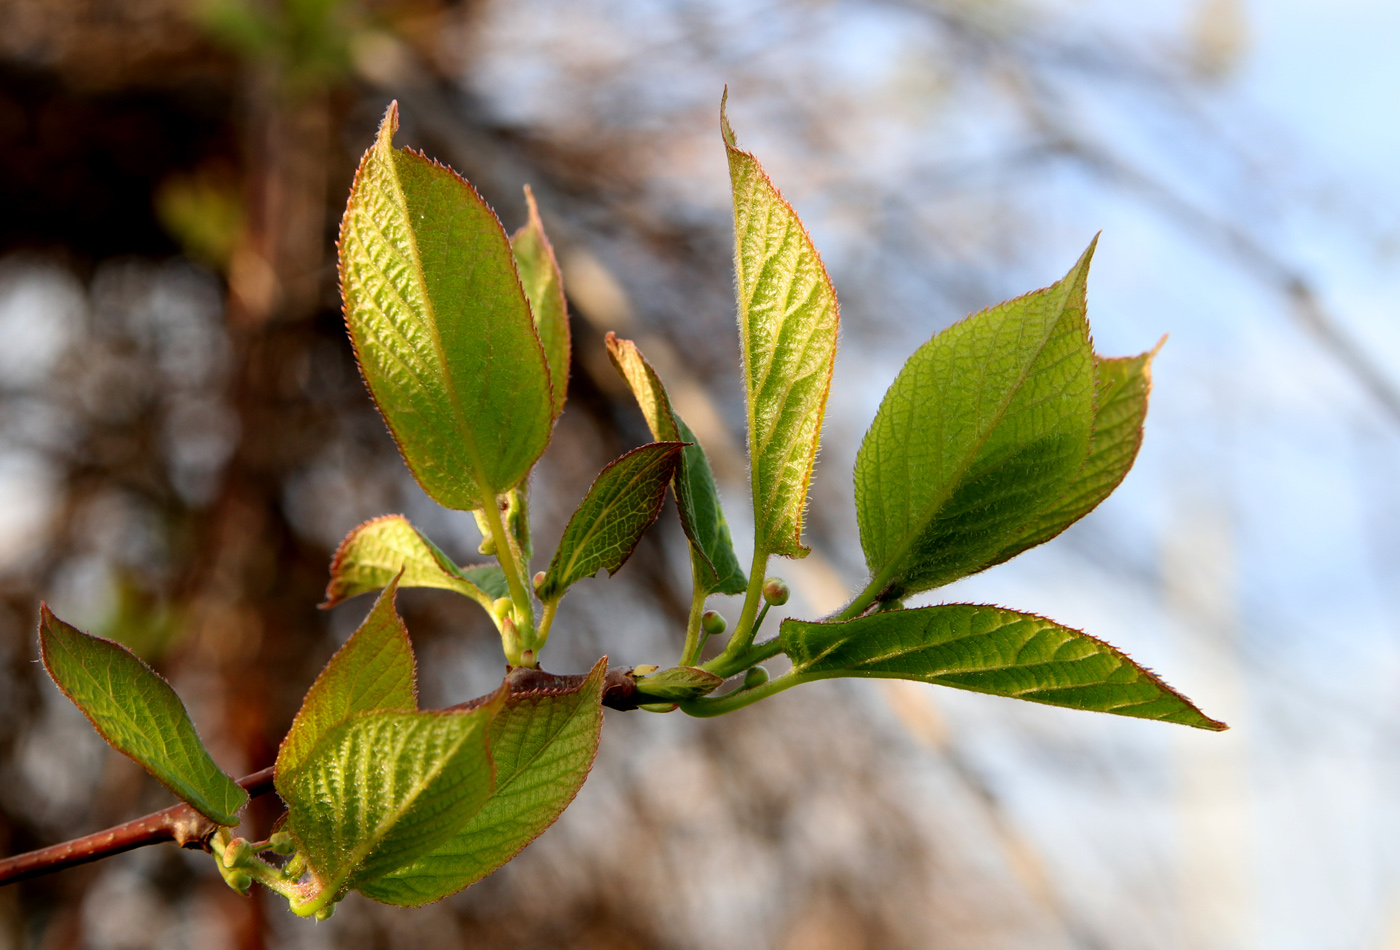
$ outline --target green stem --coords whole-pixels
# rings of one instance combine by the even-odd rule
[[[761,547],[756,546],[750,572],[749,584],[742,612],[725,650],[717,660],[731,659],[752,645],[755,633],[754,623],[762,598],[762,593],[768,556],[768,552]]]
[[[688,715],[699,718],[713,717],[726,714],[745,707],[808,680],[803,676],[790,671],[755,688],[736,690],[721,697],[704,697],[678,703],[679,708]]]
[[[698,661],[704,640],[701,636],[701,626],[707,594],[703,584],[698,554],[692,544],[691,554],[693,593],[684,644],[679,665],[692,666]]]
[[[735,675],[765,660],[782,653],[780,638],[776,637],[748,647],[732,655],[725,653],[702,665],[698,668],[725,678]]]
[[[546,644],[553,621],[562,595],[544,603],[541,618],[533,640],[536,663],[540,652]]]
[[[848,620],[860,615],[876,600],[888,581],[887,578],[876,576],[857,597],[832,619],[838,621]]]
[[[534,647],[533,612],[532,603],[524,585],[515,551],[514,539],[505,528],[501,519],[499,508],[492,497],[482,510],[496,548],[496,555],[502,566],[517,616],[516,621],[524,650]],[[519,657],[508,658],[518,665]]]

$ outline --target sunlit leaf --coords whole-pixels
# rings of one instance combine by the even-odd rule
[[[752,154],[739,149],[722,104],[721,121],[733,189],[737,297],[747,399],[749,450],[757,546],[761,551],[800,558],[808,552],[801,542],[803,519],[835,357],[839,316],[836,294],[820,258],[800,220]]]
[[[855,495],[862,547],[882,600],[939,586],[988,566],[1028,522],[1055,503],[1081,470],[1089,450],[1094,414],[1093,358],[1085,312],[1085,284],[1093,244],[1066,277],[1052,286],[982,311],[940,332],[913,354],[887,393],[859,451],[855,469]]]
[[[329,661],[307,693],[287,735],[283,738],[276,763],[276,786],[285,799],[296,776],[326,733],[354,715],[382,709],[413,710],[417,708],[415,662],[409,638],[395,607],[398,582],[392,578],[361,625]]]
[[[510,243],[496,216],[469,184],[449,169],[411,151],[392,149],[398,106],[388,109],[375,142],[361,161],[340,230],[340,270],[347,325],[363,375],[411,471],[428,494],[446,507],[472,509],[495,503],[495,496],[520,482],[548,443],[554,411],[547,363],[517,271]]]
[[[596,754],[602,720],[601,701],[606,672],[606,658],[602,659],[578,688],[553,692],[531,692],[510,696],[492,723],[490,743],[496,770],[495,791],[481,810],[452,840],[429,854],[361,889],[367,896],[392,904],[414,906],[437,900],[474,883],[506,863],[557,819],[583,784]]]
[[[554,415],[561,413],[566,399],[569,375],[571,343],[566,301],[559,267],[551,244],[545,234],[532,191],[527,185],[525,191],[529,215],[527,223],[512,235],[511,242],[521,279],[548,362],[553,393]]]
[[[1001,563],[1029,548],[1049,540],[1086,515],[1116,489],[1133,465],[1141,444],[1151,385],[1151,364],[1162,343],[1157,348],[1134,357],[1112,358],[1095,357],[1097,404],[1093,440],[1084,466],[1055,504],[1022,528],[1017,539],[998,554],[992,563]]]
[[[217,824],[234,827],[239,821],[237,813],[249,799],[247,793],[215,764],[197,734],[183,704],[169,684],[122,645],[85,634],[56,617],[46,605],[42,605],[39,629],[42,661],[53,680],[90,721],[108,743],[137,762],[177,796]]]
[[[566,527],[539,591],[540,600],[547,602],[558,598],[572,584],[603,569],[614,574],[629,557],[645,531],[656,519],[678,462],[682,446],[679,442],[656,442],[634,449],[605,467],[596,479]]]
[[[784,620],[780,634],[783,650],[793,660],[793,673],[804,678],[869,677],[908,679],[1059,706],[1176,723],[1217,731],[1227,726],[1207,717],[1154,674],[1105,642],[1037,616],[989,606],[954,604],[880,613],[844,622],[824,623]]]
[[[683,528],[698,558],[703,586],[706,590],[726,594],[743,593],[747,586],[747,578],[734,551],[730,531],[721,506],[710,465],[703,449],[688,426],[675,414],[660,379],[632,341],[618,338],[611,332],[605,337],[608,351],[614,365],[633,391],[654,438],[660,441],[678,441],[691,443],[684,448],[673,482],[673,488]]]
[[[360,887],[409,864],[451,839],[480,809],[492,791],[493,773],[487,738],[490,722],[505,695],[503,689],[494,702],[469,712],[408,712],[383,710],[359,714],[339,724],[322,737],[283,795],[289,809],[287,828],[306,857],[318,893],[328,901],[348,888]]]
[[[353,529],[340,545],[331,565],[331,578],[327,588],[325,607],[330,607],[358,594],[383,589],[402,570],[400,586],[438,588],[452,590],[474,599],[488,607],[494,598],[503,595],[492,593],[498,586],[494,575],[500,574],[499,586],[504,587],[504,577],[497,564],[464,569],[460,568],[401,515],[387,515],[366,522]]]

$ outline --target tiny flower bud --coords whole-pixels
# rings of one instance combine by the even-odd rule
[[[226,883],[233,889],[241,894],[246,894],[251,884],[252,880],[248,874],[240,870],[224,870],[223,875]]]
[[[492,614],[499,620],[503,620],[507,618],[512,606],[512,600],[508,597],[502,597],[495,600],[492,605]]]
[[[727,623],[724,617],[716,610],[706,610],[702,615],[701,622],[702,628],[706,634],[713,635],[723,634],[727,627]]]
[[[653,665],[640,665],[633,668],[632,672],[635,677],[643,677],[656,672],[660,667]]]
[[[240,837],[233,837],[225,847],[222,857],[224,868],[235,868],[251,855],[248,841]]]
[[[290,834],[284,831],[280,831],[271,835],[269,839],[269,848],[277,854],[286,856],[295,853],[295,844]]]
[[[315,920],[322,921],[329,919],[334,914],[336,904],[329,904],[314,913]]]
[[[538,571],[533,577],[532,581],[534,589],[537,590],[543,585],[546,575],[545,571]]]
[[[769,674],[765,667],[755,666],[748,669],[745,674],[743,685],[744,689],[751,689],[762,685],[767,682],[769,678]]]
[[[762,591],[765,601],[769,604],[775,606],[782,606],[788,602],[790,595],[790,590],[788,586],[782,579],[775,577],[770,577],[765,580]]]

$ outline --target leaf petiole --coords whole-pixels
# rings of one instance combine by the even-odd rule
[[[682,666],[694,666],[699,659],[706,637],[702,635],[701,622],[705,607],[707,592],[703,582],[700,555],[692,543],[690,547],[692,570],[693,593],[683,649],[679,663]]]
[[[481,509],[496,548],[495,552],[504,572],[516,616],[515,620],[522,648],[520,652],[537,648],[534,636],[533,609],[530,597],[524,585],[513,536],[505,529],[498,506],[493,499]],[[514,666],[520,665],[521,655],[510,656],[511,651],[507,649],[507,660]]]

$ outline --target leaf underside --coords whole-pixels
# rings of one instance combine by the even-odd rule
[[[286,798],[297,775],[325,734],[354,715],[384,709],[413,710],[417,708],[415,659],[409,639],[395,606],[398,581],[392,577],[362,624],[328,662],[307,693],[301,707],[282,742],[276,762],[275,783],[279,792]]]
[[[839,319],[837,296],[819,255],[800,220],[753,155],[738,148],[722,104],[721,123],[731,177],[735,224],[735,262],[740,334],[743,352],[756,547],[763,552],[801,558],[809,550],[800,543],[803,519],[835,357]]]
[[[834,677],[875,677],[909,679],[1046,704],[1183,724],[1216,732],[1228,727],[1206,716],[1181,694],[1117,649],[1083,633],[1038,616],[983,605],[955,604],[879,613],[840,623],[814,623],[785,619],[779,632],[784,651],[793,661],[793,674],[811,679]]]
[[[495,791],[477,815],[450,841],[406,867],[396,870],[360,890],[371,898],[399,906],[415,906],[439,900],[478,881],[509,861],[559,817],[583,784],[596,754],[602,720],[601,700],[606,672],[606,658],[602,659],[578,688],[560,692],[511,695],[492,723],[490,742],[496,769]]]
[[[727,594],[743,593],[747,587],[747,578],[734,551],[730,531],[722,509],[708,458],[691,430],[674,411],[661,380],[632,341],[619,338],[609,331],[605,341],[614,366],[630,387],[656,440],[686,442],[672,485],[683,528],[698,562],[702,585],[706,591]]]
[[[215,764],[197,734],[183,704],[169,684],[122,645],[86,634],[57,618],[45,605],[41,605],[40,636],[42,662],[53,680],[110,745],[137,762],[177,796],[215,823],[229,827],[239,824],[238,812],[248,800],[248,794]]]
[[[526,185],[525,192],[529,215],[527,223],[512,235],[511,242],[521,280],[548,363],[555,417],[561,412],[566,400],[570,363],[571,341],[566,302],[560,270],[551,244],[545,234],[532,191]]]
[[[855,495],[862,546],[880,598],[888,600],[940,586],[989,566],[1002,550],[1015,543],[1021,529],[1064,494],[1083,467],[1090,446],[1094,415],[1094,371],[1083,295],[1093,243],[1066,277],[1052,286],[990,308],[940,332],[913,354],[889,389],[859,451],[855,469]]]
[[[634,449],[607,465],[598,476],[568,523],[539,591],[540,600],[547,602],[556,599],[572,584],[603,569],[615,573],[629,557],[646,529],[656,520],[679,459],[682,446],[679,442],[656,442]]]
[[[359,594],[384,589],[402,570],[401,587],[425,587],[452,590],[488,605],[497,595],[484,588],[494,585],[491,572],[501,572],[496,564],[463,570],[400,515],[387,515],[367,521],[351,531],[338,548],[331,566],[331,576],[323,606],[329,608]]]
[[[340,273],[347,325],[363,376],[411,471],[427,493],[444,506],[465,510],[495,503],[495,496],[519,483],[548,443],[555,412],[547,362],[517,270],[510,243],[495,214],[466,181],[449,169],[408,150],[393,150],[392,137],[397,125],[397,105],[391,103],[374,144],[361,161],[340,231]]]

